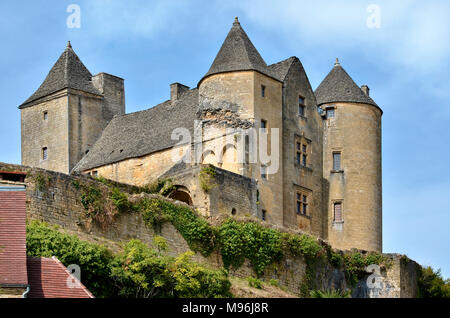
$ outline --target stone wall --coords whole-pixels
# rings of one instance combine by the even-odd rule
[[[80,203],[81,191],[77,184],[90,184],[97,187],[101,187],[105,185],[87,176],[72,176],[40,169],[10,165],[0,164],[0,170],[7,171],[23,171],[28,173],[25,181],[27,188],[27,216],[29,220],[36,219],[59,225],[61,229],[71,234],[75,234],[82,239],[103,244],[114,251],[120,251],[120,244],[134,238],[138,239],[149,245],[153,244],[152,239],[155,233],[152,229],[146,226],[140,214],[132,213],[122,213],[117,216],[113,224],[105,228],[100,227],[95,224],[87,225],[84,206]],[[417,293],[417,278],[419,265],[404,256],[393,254],[386,254],[392,261],[392,265],[389,269],[382,272],[381,290],[369,289],[367,285],[367,277],[360,281],[352,291],[353,297],[414,297]],[[263,276],[263,280],[277,279],[281,285],[287,288],[294,293],[299,293],[301,287],[304,282],[306,267],[304,259],[300,257],[285,255],[280,262],[267,267]],[[251,193],[252,183],[238,175],[227,175],[231,172],[217,170],[218,185],[210,195],[212,205],[221,194],[232,203],[239,203],[235,200],[239,194],[243,199]],[[314,281],[317,289],[342,289],[347,287],[344,271],[320,264],[315,270]],[[170,254],[175,256],[190,250],[188,245],[184,239],[170,223],[165,223],[162,227],[160,235],[166,238],[169,246]],[[193,259],[214,267],[223,267],[220,255],[216,252],[206,258],[197,253]],[[248,261],[238,269],[230,270],[231,275],[244,278],[255,275],[251,266]],[[233,194],[233,191],[238,191],[243,185],[248,188],[248,193]],[[131,191],[132,186],[116,183],[123,191]],[[36,180],[37,175],[42,176],[41,180],[45,180],[44,187],[40,186]],[[236,182],[236,187],[233,189],[232,182]],[[171,201],[177,204],[185,203]],[[228,192],[222,191],[226,187]],[[225,213],[229,213],[228,208]]]
[[[324,238],[323,223],[323,192],[322,129],[322,120],[317,110],[316,100],[307,76],[300,61],[296,58],[292,63],[284,81],[283,96],[284,96],[283,109],[283,187],[284,205],[283,209],[284,225],[288,227],[294,227],[318,237]],[[307,154],[306,166],[297,162],[297,143],[306,146]],[[297,194],[306,196],[307,210],[306,215],[297,213]],[[299,96],[304,99],[305,113],[303,117],[299,115]]]

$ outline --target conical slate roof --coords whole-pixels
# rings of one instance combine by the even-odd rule
[[[320,105],[327,103],[340,102],[350,102],[363,103],[378,106],[370,97],[363,92],[361,88],[357,85],[340,64],[337,59],[335,65],[315,91],[315,95],[317,100],[317,104]]]
[[[271,77],[275,77],[257,50],[254,46],[241,26],[237,18],[236,17],[233,25],[219,51],[214,61],[209,70],[202,79],[214,74],[234,71],[253,70],[260,72]]]
[[[36,100],[66,88],[71,88],[94,94],[101,95],[101,94],[93,85],[91,81],[92,79],[92,75],[84,65],[73,50],[69,41],[65,50],[50,71],[44,81],[35,93],[22,104],[19,108],[23,108],[29,106],[30,103]]]

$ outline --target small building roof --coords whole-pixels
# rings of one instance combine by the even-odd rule
[[[79,172],[131,158],[140,157],[158,151],[172,147],[180,141],[171,139],[172,133],[174,129],[182,127],[188,129],[193,137],[194,127],[194,122],[197,118],[198,102],[198,89],[193,89],[183,93],[176,101],[167,101],[146,110],[114,117],[104,130],[101,136],[94,145],[87,155],[85,155],[73,170]]]
[[[337,59],[333,68],[321,83],[315,91],[318,106],[326,103],[341,102],[348,102],[363,103],[379,107],[369,96],[365,94],[362,90],[353,80],[343,68]]]
[[[31,298],[95,298],[84,285],[74,276],[67,269],[56,257],[49,258],[27,257],[28,280],[30,285],[30,290],[26,297]]]
[[[8,184],[0,185],[0,285],[11,286],[25,286],[28,284],[26,263],[26,195],[24,186],[17,186]]]
[[[101,95],[100,91],[96,89],[92,83],[92,75],[73,50],[69,41],[67,47],[52,68],[44,81],[35,93],[26,100],[19,108],[21,109],[32,105],[33,102],[43,97],[50,95],[63,89],[70,88],[98,95]]]
[[[233,25],[221,47],[209,70],[201,80],[199,83],[205,78],[211,75],[227,72],[237,71],[254,70],[271,77],[276,78],[248,37],[246,33],[239,23],[238,18],[235,18]]]

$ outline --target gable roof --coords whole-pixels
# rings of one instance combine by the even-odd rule
[[[26,195],[24,185],[19,188],[6,184],[0,188],[0,285],[13,285],[24,286],[28,285],[26,263]]]
[[[236,17],[233,25],[212,64],[209,70],[201,80],[199,83],[205,78],[211,75],[226,72],[250,70],[254,70],[271,77],[276,78],[272,73],[263,59],[248,37],[246,33],[241,26],[237,18]]]
[[[318,106],[325,103],[342,102],[352,102],[369,104],[378,107],[378,105],[368,96],[364,93],[343,68],[337,60],[333,68],[318,87],[315,91]]]
[[[66,267],[55,257],[49,258],[27,257],[28,278],[30,286],[30,290],[26,297],[31,298],[95,298],[84,285],[68,271]],[[72,287],[69,283],[73,283]]]
[[[158,151],[172,147],[180,141],[172,140],[171,136],[174,129],[182,127],[188,129],[193,137],[194,126],[194,122],[197,118],[198,102],[198,89],[192,89],[184,93],[175,101],[167,101],[147,110],[114,117],[105,129],[100,137],[86,156],[85,155],[72,171],[82,171],[127,159],[139,157]]]
[[[66,88],[70,88],[98,95],[101,95],[100,91],[95,88],[91,81],[93,76],[81,61],[72,48],[72,47],[69,41],[65,50],[51,69],[46,78],[37,91],[24,102],[19,108],[24,108],[32,105],[27,105],[32,102]]]

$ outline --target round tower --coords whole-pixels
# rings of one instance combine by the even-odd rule
[[[369,88],[365,85],[359,88],[336,59],[335,66],[316,90],[317,103],[321,110],[324,118],[323,137],[324,146],[323,150],[325,191],[324,196],[327,206],[324,221],[328,240],[332,246],[344,250],[353,248],[382,252],[382,187],[381,144],[381,125],[382,109],[369,97]]]

